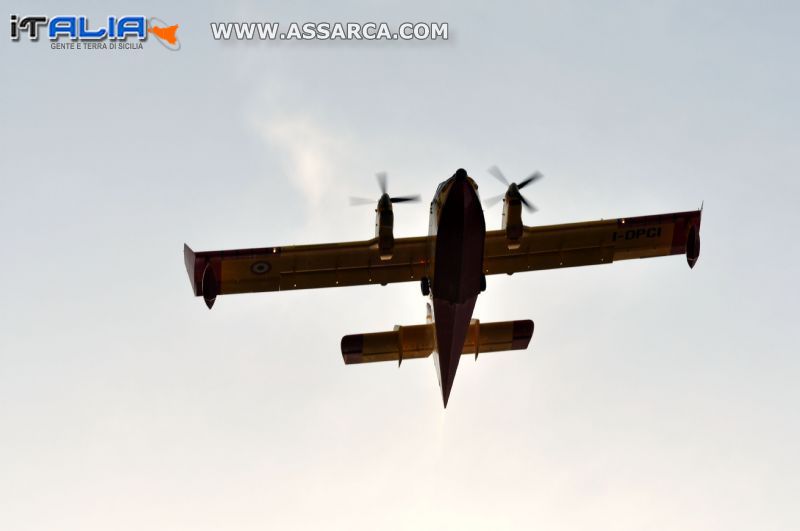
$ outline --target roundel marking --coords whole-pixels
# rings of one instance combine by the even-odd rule
[[[268,272],[271,268],[269,263],[265,261],[257,261],[252,264],[250,269],[252,273],[260,275]]]

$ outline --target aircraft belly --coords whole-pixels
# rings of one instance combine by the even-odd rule
[[[476,192],[466,179],[459,179],[453,186],[440,213],[436,241],[434,274],[431,289],[434,325],[437,346],[434,358],[445,408],[449,397],[477,297],[480,292],[484,250],[485,224],[482,208]]]
[[[480,292],[481,278],[484,252],[485,224],[483,213],[477,194],[466,180],[465,180],[454,185],[450,192],[440,214],[436,238],[434,278],[432,284],[432,295],[434,299],[442,299],[457,303],[462,303],[475,296]]]

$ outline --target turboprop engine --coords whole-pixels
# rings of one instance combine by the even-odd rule
[[[521,217],[522,205],[521,197],[516,184],[511,184],[504,198],[504,204],[502,218],[502,227],[506,232],[506,237],[508,248],[513,249],[519,248],[521,239],[523,232],[523,225]]]
[[[504,204],[502,219],[502,227],[506,232],[507,248],[511,250],[519,248],[524,229],[521,217],[521,213],[523,205],[529,212],[535,212],[537,208],[523,196],[520,190],[531,183],[541,178],[543,175],[537,171],[519,183],[510,183],[495,165],[488,172],[507,187],[507,191],[484,202],[487,208],[492,206],[502,199]]]
[[[394,220],[393,209],[393,204],[407,202],[416,202],[420,201],[420,195],[391,197],[388,193],[387,175],[384,171],[376,175],[380,189],[382,194],[378,200],[376,209],[375,236],[376,238],[381,260],[390,260],[393,255],[394,240],[393,233],[393,224]],[[351,206],[367,204],[373,204],[373,200],[355,197],[350,197]]]
[[[378,240],[378,246],[381,260],[388,260],[392,258],[394,245],[393,228],[394,218],[391,199],[388,195],[384,193],[379,200],[376,210],[375,236]]]

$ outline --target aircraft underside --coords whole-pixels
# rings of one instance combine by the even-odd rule
[[[700,250],[700,226],[702,210],[535,227],[522,224],[521,209],[536,210],[519,191],[542,176],[538,171],[518,183],[509,183],[496,167],[489,172],[507,187],[506,193],[485,202],[490,204],[503,200],[502,229],[486,231],[483,209],[477,193],[477,183],[462,169],[439,185],[431,203],[430,235],[395,239],[393,232],[393,204],[418,200],[418,196],[389,196],[385,174],[377,175],[382,194],[376,206],[375,238],[366,241],[198,252],[184,245],[184,260],[194,293],[211,308],[219,295],[375,284],[379,286],[399,282],[417,282],[430,301],[426,324],[395,327],[393,331],[346,335],[341,340],[341,351],[345,365],[424,358],[433,354],[445,408],[449,399],[461,355],[527,349],[535,327],[530,320],[483,323],[472,317],[477,297],[486,288],[486,275],[607,264],[620,260],[684,254],[690,267],[696,264]]]
[[[448,401],[476,301],[481,289],[485,232],[485,222],[482,208],[475,189],[468,181],[466,172],[459,170],[454,177],[455,181],[450,187],[443,205],[439,211],[436,237],[434,270],[431,291],[436,348],[435,355],[437,374],[445,407]]]

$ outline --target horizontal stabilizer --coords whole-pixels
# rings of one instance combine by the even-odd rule
[[[434,328],[432,324],[408,326],[396,326],[394,331],[343,336],[341,343],[342,354],[345,364],[353,364],[386,361],[396,361],[401,362],[405,359],[429,357],[435,350]],[[485,323],[472,319],[461,355],[473,354],[477,357],[479,353],[527,349],[533,333],[534,325],[531,320],[525,320]]]

